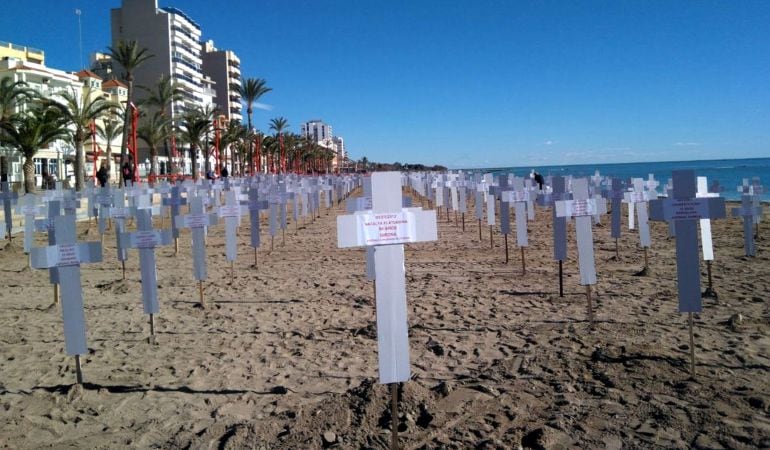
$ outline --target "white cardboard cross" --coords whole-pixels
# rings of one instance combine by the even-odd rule
[[[234,262],[237,257],[237,237],[236,235],[237,229],[240,224],[241,215],[245,212],[243,207],[240,204],[237,198],[237,193],[233,190],[225,191],[225,205],[218,208],[218,218],[224,218],[225,224],[226,244],[225,242],[226,252],[226,259]]]
[[[183,216],[176,216],[174,219],[178,228],[190,228],[192,237],[193,263],[193,275],[196,280],[203,281],[207,278],[205,238],[205,227],[217,224],[217,215],[204,213],[203,199],[200,195],[190,199],[190,214]]]
[[[143,309],[145,314],[157,314],[159,310],[155,248],[162,245],[169,245],[172,241],[171,231],[167,229],[161,230],[152,229],[152,212],[147,209],[139,209],[136,213],[137,231],[123,234],[122,239],[127,248],[135,248],[139,250],[139,256],[141,276]]]
[[[711,261],[714,259],[711,227],[711,222],[709,218],[702,218],[699,222],[700,226],[701,242],[703,257],[704,261]],[[708,189],[707,178],[700,175],[697,179],[697,192],[696,196],[699,198],[719,197],[719,193],[711,193]]]
[[[401,176],[400,172],[377,172],[372,175],[372,190],[373,212],[338,216],[337,225],[338,247],[342,248],[375,245],[376,295],[379,370],[380,382],[384,384],[407,381],[410,376],[404,250],[403,244],[437,240],[435,210],[406,210],[402,209]]]
[[[625,201],[630,205],[634,204],[639,224],[639,235],[640,243],[643,248],[647,248],[651,247],[651,240],[649,224],[648,205],[648,195],[644,190],[644,180],[641,178],[632,178],[633,192],[625,192]]]
[[[580,280],[580,285],[592,285],[597,283],[596,275],[592,229],[592,216],[598,213],[606,213],[606,198],[589,198],[587,179],[583,178],[573,179],[572,186],[574,200],[556,201],[556,217],[574,217],[576,229],[579,264]]]
[[[67,354],[73,356],[87,353],[86,329],[83,302],[80,267],[81,263],[93,263],[102,261],[102,248],[100,242],[90,242],[79,244],[76,239],[75,217],[72,215],[56,216],[54,220],[55,245],[31,249],[31,265],[35,268],[49,268],[58,271],[61,288],[62,310],[64,326],[65,345]]]
[[[679,312],[701,312],[700,269],[698,259],[698,253],[697,220],[704,218],[717,219],[725,217],[725,208],[724,199],[715,197],[705,198],[696,198],[696,181],[694,171],[690,170],[672,172],[672,188],[671,195],[667,198],[650,201],[650,220],[665,221],[674,224],[676,236],[677,280],[679,299]]]

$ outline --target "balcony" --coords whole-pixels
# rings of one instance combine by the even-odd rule
[[[202,69],[200,65],[192,63],[182,57],[178,56],[172,56],[172,61],[176,63],[180,64],[196,72],[200,73]],[[179,55],[177,52],[175,55]]]
[[[196,86],[200,89],[203,85],[202,84],[197,82],[192,78],[183,74],[178,73],[174,73],[176,74],[173,74],[174,78],[185,81],[186,82]]]

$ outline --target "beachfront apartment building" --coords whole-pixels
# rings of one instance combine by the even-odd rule
[[[4,41],[0,41],[0,60],[9,59],[15,59],[43,65],[45,64],[45,54],[42,50],[31,47],[23,46]]]
[[[202,31],[200,25],[182,11],[172,7],[158,8],[158,0],[121,0],[121,7],[111,10],[112,45],[116,46],[119,40],[135,40],[153,56],[136,69],[134,76],[134,85],[139,86],[153,87],[162,75],[170,76],[182,91],[182,99],[171,104],[170,113],[173,121],[178,121],[186,110],[198,107],[214,108],[215,90],[215,80],[203,73],[203,66],[201,41]],[[185,155],[180,162],[185,173],[191,173],[192,169],[190,155]],[[168,173],[168,158],[163,155],[158,157],[161,174]],[[140,140],[139,153],[139,163],[146,162],[147,150]],[[147,95],[142,89],[136,89],[135,101],[140,101]],[[116,61],[111,61],[113,71],[122,72]],[[198,171],[204,160],[200,156]]]
[[[240,60],[234,52],[229,50],[218,50],[214,45],[214,41],[210,40],[201,44],[202,64],[203,73],[212,80],[216,86],[214,102],[219,113],[229,121],[242,122],[242,98],[240,93],[241,81]]]
[[[304,137],[309,137],[312,141],[321,146],[329,149],[334,152],[334,157],[332,161],[332,169],[336,171],[342,168],[346,156],[343,137],[339,136],[334,136],[332,126],[318,119],[314,119],[301,124],[301,135]]]
[[[2,50],[0,45],[0,79],[10,78],[14,82],[25,82],[27,88],[33,89],[41,97],[56,100],[61,100],[60,94],[65,91],[80,93],[82,88],[82,83],[76,75],[68,72],[47,67],[39,61],[44,61],[43,51],[21,51],[11,54]],[[44,170],[60,179],[65,176],[74,174],[72,163],[74,155],[74,148],[71,144],[64,141],[57,141],[48,147],[39,150],[34,160],[36,178],[39,186]],[[4,181],[19,183],[23,182],[22,165],[24,161],[23,156],[11,148],[0,146],[0,178]],[[35,58],[25,60],[27,54],[33,54]],[[10,111],[15,113],[20,111]]]
[[[127,98],[127,86],[116,80],[104,81],[95,73],[85,70],[76,73],[72,73],[48,67],[37,61],[44,61],[44,52],[28,50],[11,54],[0,49],[0,79],[9,78],[14,82],[20,81],[25,83],[27,88],[34,90],[40,97],[62,102],[61,93],[66,92],[75,93],[78,98],[99,96],[116,104],[125,103]],[[35,174],[39,186],[44,170],[60,179],[72,180],[74,176],[74,148],[71,143],[62,140],[54,143],[49,147],[40,149],[33,161],[35,165]],[[3,180],[20,183],[23,179],[22,169],[23,157],[12,149],[0,146],[0,174]],[[101,149],[99,159],[104,160],[107,143],[96,134],[95,139],[89,139],[83,144],[86,155],[86,178],[93,174],[94,160],[94,148]],[[112,148],[120,147],[119,138],[112,142]],[[100,119],[95,125],[103,126],[104,120],[110,119]],[[35,55],[32,59],[20,58],[28,54]],[[117,173],[116,165],[112,165],[113,171]],[[11,44],[15,48],[21,47]]]
[[[178,118],[186,109],[201,106],[210,106],[214,93],[212,87],[213,82],[203,75],[200,40],[202,32],[199,25],[179,9],[169,7],[159,8],[157,0],[122,0],[121,7],[111,10],[112,45],[116,46],[119,40],[134,40],[154,56],[135,69],[133,84],[152,88],[162,75],[171,76],[183,92],[183,99],[170,105],[172,118]],[[136,99],[140,100],[146,95],[142,89],[136,91]],[[112,70],[122,72],[116,61],[112,61]]]

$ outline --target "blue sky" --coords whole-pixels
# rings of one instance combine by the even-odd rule
[[[202,26],[204,38],[240,54],[244,76],[263,77],[274,90],[263,98],[273,111],[255,111],[254,124],[265,130],[270,117],[285,116],[295,133],[304,120],[320,118],[333,125],[335,133],[344,137],[351,157],[382,161],[439,163],[453,167],[474,167],[759,157],[770,155],[770,1],[685,1],[667,0],[547,1],[457,1],[291,0],[239,1],[160,0],[160,5],[180,7]],[[79,68],[76,8],[82,9],[84,54],[109,46],[109,9],[120,5],[120,0],[27,0],[4,3],[0,24],[0,39],[45,49],[48,66],[71,70]]]

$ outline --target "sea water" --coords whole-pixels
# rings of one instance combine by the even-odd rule
[[[764,189],[762,200],[770,200],[770,158],[754,158],[752,159],[736,159],[658,162],[573,165],[533,166],[482,169],[484,173],[512,173],[518,176],[528,176],[533,169],[544,176],[565,176],[582,177],[593,176],[597,169],[601,175],[626,179],[634,177],[647,179],[648,174],[654,174],[655,179],[661,183],[657,189],[659,193],[664,193],[664,188],[674,170],[694,170],[697,176],[706,176],[710,187],[713,180],[717,180],[724,190],[721,195],[729,200],[740,200],[740,194],[737,187],[742,184],[743,178],[748,178],[750,183],[753,177],[758,177]]]

